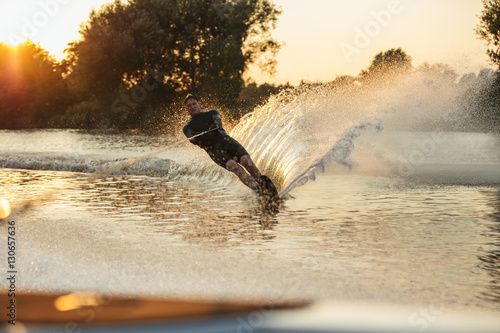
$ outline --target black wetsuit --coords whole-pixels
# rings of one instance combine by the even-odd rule
[[[220,128],[190,140],[190,142],[200,147],[206,151],[215,163],[225,168],[228,161],[233,159],[239,163],[241,157],[248,154],[244,147],[234,139],[230,137],[222,127],[222,121],[217,110],[213,109],[209,111],[204,111],[190,119],[183,129],[184,134],[189,138],[200,133],[207,131],[211,125],[216,125]]]

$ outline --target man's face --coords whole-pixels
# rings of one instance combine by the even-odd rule
[[[186,110],[188,111],[191,116],[195,116],[201,113],[201,110],[200,103],[193,98],[189,98],[185,105]]]

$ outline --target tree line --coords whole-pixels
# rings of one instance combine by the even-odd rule
[[[267,84],[244,83],[243,76],[249,65],[253,64],[270,73],[275,71],[275,56],[282,45],[270,35],[281,12],[270,0],[163,0],[130,0],[126,2],[116,1],[90,13],[89,20],[81,26],[79,40],[69,44],[65,59],[58,61],[37,44],[29,42],[13,47],[0,43],[0,128],[7,129],[54,127],[92,129],[131,129],[156,130],[179,118],[179,106],[188,92],[203,95],[204,102],[218,106],[229,116],[237,119],[281,90],[292,88],[289,84],[278,86]],[[337,87],[366,86],[405,74],[426,71],[433,76],[459,83],[478,81],[464,96],[468,96],[467,105],[471,110],[472,116],[488,125],[477,129],[500,128],[500,72],[469,74],[458,80],[458,76],[449,66],[441,64],[413,67],[411,57],[400,48],[394,48],[376,55],[367,69],[361,71],[357,77],[341,76],[329,84]],[[500,68],[499,34],[500,28],[500,0],[483,0],[484,8],[475,32],[489,44],[488,53],[493,63]],[[478,84],[486,79],[490,85]]]
[[[174,107],[189,93],[195,93],[226,107],[235,106],[244,85],[243,74],[250,64],[257,65],[264,71],[273,72],[276,64],[275,56],[281,45],[270,35],[281,11],[269,0],[214,0],[129,0],[125,2],[118,0],[96,11],[92,11],[87,22],[82,25],[79,40],[69,44],[65,59],[59,63],[38,45],[28,42],[14,48],[0,43],[0,83],[5,89],[1,89],[1,128],[43,127],[116,128],[152,127],[163,121],[165,116],[175,112]]]

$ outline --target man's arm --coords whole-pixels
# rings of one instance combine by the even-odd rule
[[[193,137],[195,134],[195,132],[187,125],[183,127],[183,131],[186,137],[189,138]],[[189,139],[189,141],[193,144],[198,145],[196,141],[196,138],[192,139]]]
[[[222,121],[220,115],[217,110],[213,109],[209,111],[210,112],[212,116],[212,120],[213,124],[217,125],[220,128],[222,128]]]
[[[193,135],[193,130],[187,126],[184,126],[183,128],[183,132],[187,138],[189,138],[193,136],[194,134]]]

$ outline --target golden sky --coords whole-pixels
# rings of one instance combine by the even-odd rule
[[[302,79],[309,81],[329,81],[340,75],[357,75],[363,69],[368,67],[376,53],[400,46],[413,58],[413,65],[418,66],[425,62],[450,64],[458,73],[478,72],[480,68],[489,67],[488,58],[485,54],[486,46],[483,41],[478,40],[474,32],[482,6],[481,0],[284,0],[273,0],[283,11],[273,35],[278,40],[285,43],[278,56],[277,74],[273,77],[262,75],[257,71],[252,71],[249,75],[259,83],[265,82],[297,84]],[[112,0],[0,0],[0,41],[16,44],[29,37],[61,60],[66,44],[79,38],[79,25],[86,20],[91,9],[96,8]]]

